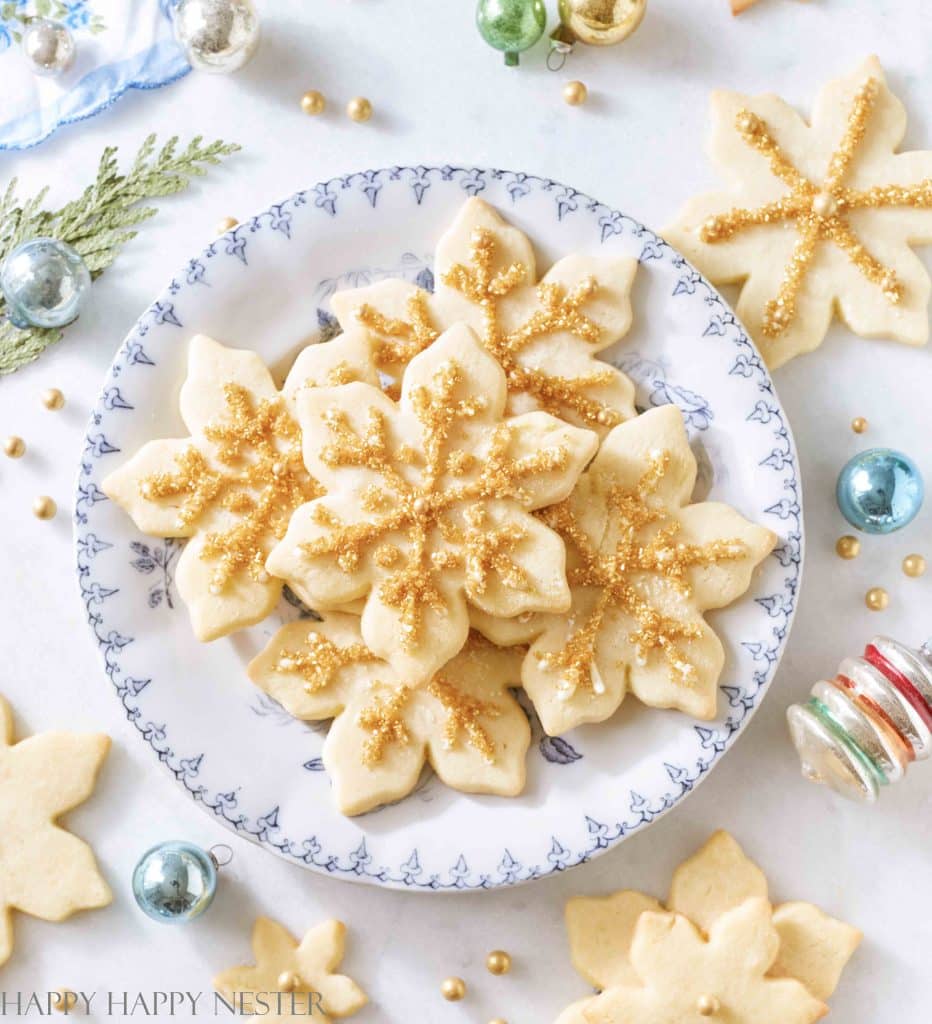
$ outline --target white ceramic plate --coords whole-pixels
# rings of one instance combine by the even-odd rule
[[[79,476],[75,513],[78,575],[87,617],[116,697],[158,762],[224,826],[310,868],[339,877],[408,889],[434,891],[491,888],[538,878],[583,862],[645,827],[689,793],[732,743],[766,693],[791,626],[802,566],[802,518],[797,458],[789,428],[760,357],[722,298],[676,252],[636,221],[566,186],[531,175],[484,169],[399,167],[352,174],[313,186],[243,223],[189,262],[145,313],[117,352],[90,424]],[[571,251],[630,254],[641,260],[633,295],[635,324],[611,357],[638,382],[640,407],[676,402],[685,412],[700,462],[700,488],[781,534],[781,541],[740,603],[710,617],[728,649],[717,722],[699,724],[678,713],[649,710],[630,698],[610,723],[582,728],[560,739],[545,739],[536,725],[526,793],[518,799],[462,796],[427,776],[408,800],[350,820],[334,811],[320,757],[324,728],[297,722],[249,683],[243,667],[283,620],[299,613],[287,602],[264,624],[206,646],[196,641],[173,587],[172,573],[181,543],[143,537],[99,489],[102,477],[151,437],[185,436],[175,403],[184,374],[187,338],[202,331],[231,346],[256,349],[282,373],[301,346],[334,330],[327,303],[333,291],[398,273],[431,287],[430,253],[465,197],[478,193],[536,241],[542,267]]]

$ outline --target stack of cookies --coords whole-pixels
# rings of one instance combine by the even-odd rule
[[[444,782],[462,791],[514,795],[523,789],[530,728],[512,689],[523,687],[549,735],[612,716],[629,688],[644,703],[713,719],[724,651],[702,614],[738,599],[777,538],[721,503],[690,504],[697,471],[680,412],[672,405],[636,415],[633,382],[596,355],[628,331],[635,260],[574,255],[563,258],[538,282],[532,243],[481,200],[469,199],[437,247],[433,294],[397,279],[332,296],[343,334],[301,352],[280,391],[259,356],[194,337],[180,407],[190,438],[149,442],[103,485],[146,534],[189,538],[175,576],[199,639],[212,640],[264,619],[278,603],[284,583],[321,617],[285,625],[248,668],[251,679],[301,720],[333,720],[322,752],[340,811],[355,815],[411,792],[427,760]]]

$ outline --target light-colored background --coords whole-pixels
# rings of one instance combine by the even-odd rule
[[[0,973],[0,990],[71,988],[105,990],[207,990],[213,972],[247,958],[252,918],[268,912],[298,932],[327,915],[341,916],[351,927],[346,969],[365,985],[375,1003],[356,1019],[363,1022],[482,1022],[499,1015],[513,1024],[548,1021],[587,988],[569,966],[562,922],[562,905],[568,896],[636,886],[663,896],[673,867],[718,826],[730,829],[767,871],[775,897],[808,899],[860,926],[867,936],[833,1002],[833,1019],[848,1024],[928,1021],[932,826],[932,766],[918,766],[873,809],[849,805],[802,781],[784,726],[784,707],[878,630],[915,642],[932,630],[932,573],[918,582],[902,576],[899,560],[913,549],[932,557],[932,503],[902,535],[865,540],[861,557],[851,564],[834,556],[834,540],[846,530],[833,500],[834,476],[859,446],[890,444],[913,454],[931,481],[930,351],[855,339],[839,327],[820,351],[778,371],[775,380],[797,436],[805,485],[808,555],[800,607],[787,653],[763,710],[702,789],[665,819],[603,858],[559,878],[510,891],[459,897],[400,894],[321,878],[234,839],[235,857],[210,914],[186,928],[163,928],[143,918],[133,905],[128,882],[138,853],[163,838],[185,837],[206,846],[229,837],[175,788],[122,717],[90,643],[74,578],[69,508],[86,416],[113,352],[139,313],[177,268],[209,240],[221,216],[243,217],[308,184],[341,172],[398,163],[494,165],[552,175],[660,229],[686,196],[713,181],[702,153],[709,90],[776,91],[805,109],[821,83],[877,50],[910,115],[908,147],[932,146],[932,84],[928,77],[931,31],[920,0],[770,0],[736,20],[723,0],[654,0],[639,33],[617,49],[576,51],[563,74],[547,72],[543,42],[511,70],[475,34],[471,0],[395,4],[387,0],[265,1],[263,45],[252,64],[233,78],[193,75],[156,93],[128,96],[110,111],[22,155],[0,154],[0,181],[17,173],[30,193],[48,181],[55,199],[70,198],[91,176],[101,147],[117,143],[128,157],[146,132],[217,135],[243,143],[246,150],[183,197],[170,201],[97,285],[80,323],[36,364],[0,381],[0,435],[19,433],[30,447],[26,459],[0,465],[4,533],[0,555],[3,661],[0,689],[14,701],[21,733],[56,726],[107,730],[116,740],[95,799],[69,817],[72,828],[92,841],[116,895],[114,906],[54,925],[17,917],[15,957]],[[356,93],[370,96],[377,114],[367,126],[348,122],[341,106]],[[512,951],[516,969],[502,980],[484,972],[484,954],[496,946]],[[439,999],[438,982],[451,973],[470,981],[470,997],[456,1006]],[[592,99],[583,109],[564,106],[559,89],[572,76],[588,82]],[[302,116],[297,99],[309,87],[323,90],[331,106],[321,119]],[[51,524],[34,520],[29,505],[40,492],[54,496],[61,512]],[[876,583],[891,591],[890,609],[879,616],[865,610],[862,593]],[[49,414],[38,397],[50,385],[66,391],[67,409]],[[856,414],[870,419],[870,433],[859,439],[847,426]]]

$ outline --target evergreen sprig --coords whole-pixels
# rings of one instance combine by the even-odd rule
[[[239,150],[239,145],[215,141],[205,145],[201,136],[196,136],[179,152],[177,135],[157,150],[155,134],[146,137],[127,173],[121,175],[116,157],[117,147],[106,147],[101,157],[95,181],[78,197],[55,211],[42,208],[48,189],[21,203],[16,194],[16,179],[12,180],[0,200],[0,264],[17,245],[31,238],[46,236],[68,243],[81,255],[94,279],[112,264],[122,246],[137,235],[136,227],[157,213],[156,207],[139,205],[144,200],[176,194],[188,187],[192,178],[206,174],[206,165],[217,165],[222,158]],[[8,374],[36,358],[50,344],[62,338],[62,329],[16,328],[7,318],[6,302],[0,292],[0,374]]]

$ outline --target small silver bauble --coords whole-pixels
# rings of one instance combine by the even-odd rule
[[[82,258],[71,246],[56,239],[39,237],[25,242],[15,248],[0,267],[0,288],[6,301],[9,319],[18,327],[60,328],[77,318],[91,284],[90,274]]]
[[[69,29],[62,23],[46,18],[37,17],[29,20],[24,29],[22,37],[22,50],[34,73],[45,76],[56,76],[69,69],[74,61],[75,49],[74,39]]]
[[[175,37],[184,50],[188,61],[194,69],[214,73],[227,73],[239,69],[252,57],[258,45],[260,32],[259,21],[251,0],[181,0],[174,9],[173,20]]]

